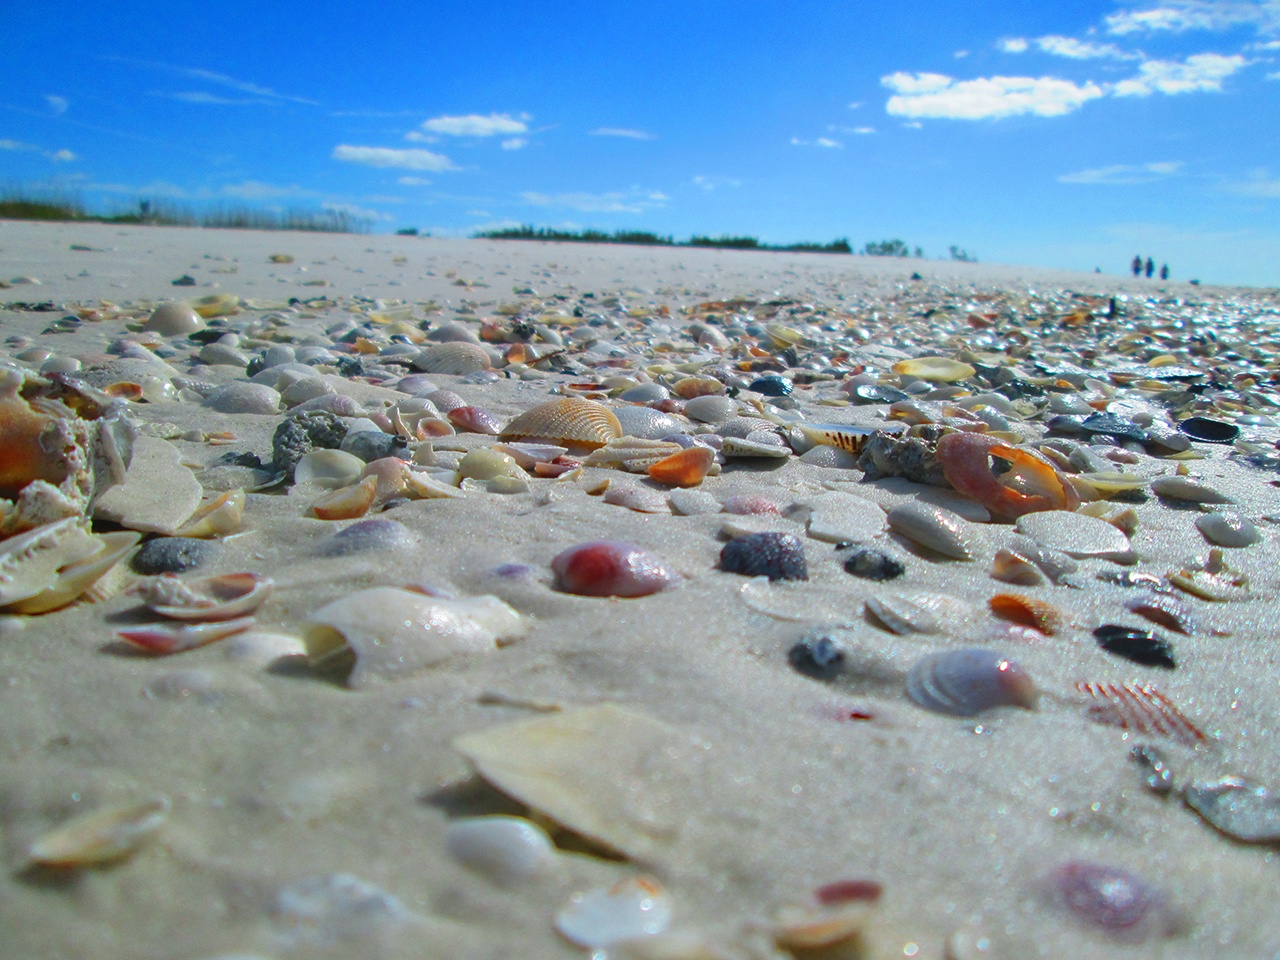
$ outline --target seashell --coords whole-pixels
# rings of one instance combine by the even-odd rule
[[[1161,796],[1169,794],[1174,788],[1173,774],[1162,752],[1156,747],[1149,745],[1138,745],[1131,750],[1130,757],[1143,768],[1145,784],[1150,791]]]
[[[246,497],[244,489],[234,489],[226,492],[202,504],[176,533],[178,537],[199,538],[206,538],[233,533],[241,528]]]
[[[879,432],[886,432],[883,427],[857,427],[852,425],[811,423],[800,422],[794,425],[808,441],[814,444],[829,446],[854,455],[860,454],[869,438]]]
[[[154,655],[169,655],[195,649],[244,631],[255,625],[256,621],[251,615],[239,618],[177,624],[159,623],[116,630],[116,636],[138,649]]]
[[[567,448],[550,444],[538,444],[518,442],[494,444],[491,449],[511,456],[522,469],[529,470],[534,468],[536,464],[541,462],[546,463],[553,461],[567,453]]]
[[[59,588],[59,578],[80,564],[89,561],[105,549],[102,538],[91,533],[83,520],[77,517],[69,517],[53,523],[40,526],[0,542],[0,608],[15,610],[20,605],[42,605],[41,598]],[[63,605],[76,597],[71,596]],[[91,585],[92,579],[84,587]]]
[[[463,341],[448,341],[433,344],[422,349],[412,361],[413,368],[429,374],[466,375],[490,369],[492,362],[488,351],[479,344]]]
[[[1087,715],[1094,721],[1132,731],[1143,736],[1164,736],[1192,747],[1206,740],[1206,735],[1178,710],[1174,704],[1152,684],[1078,681],[1075,688],[1095,701],[1087,705]]]
[[[1239,434],[1239,428],[1232,424],[1210,418],[1197,416],[1185,419],[1177,424],[1179,430],[1187,436],[1194,440],[1211,443],[1229,444],[1234,442]]]
[[[1135,559],[1128,537],[1120,530],[1104,520],[1065,510],[1054,510],[1029,514],[1017,518],[1016,530],[1049,550],[1059,551],[1075,559],[1098,558],[1128,563]]]
[[[770,374],[759,378],[749,384],[748,389],[765,396],[776,397],[785,397],[790,396],[794,388],[794,384],[792,380],[777,374]]]
[[[164,825],[170,810],[170,801],[163,796],[147,801],[123,804],[80,815],[37,838],[27,851],[29,862],[47,867],[62,868],[76,868],[106,864],[120,860],[132,854]]]
[[[886,517],[890,530],[920,546],[958,560],[974,560],[973,541],[965,531],[965,522],[957,514],[938,506],[914,500],[891,509]]]
[[[807,509],[806,530],[810,538],[839,545],[864,542],[881,534],[887,525],[885,511],[875,502],[838,490],[832,490],[804,500],[793,515],[799,520]]]
[[[526,473],[512,456],[492,448],[481,448],[469,451],[458,464],[458,473],[460,477],[484,481],[500,477],[511,477],[526,478]]]
[[[1120,625],[1107,624],[1097,628],[1092,632],[1102,649],[1141,665],[1176,669],[1172,645],[1152,632]]]
[[[715,464],[715,452],[707,447],[696,446],[671,455],[650,465],[647,472],[653,480],[670,486],[683,487],[691,487],[699,485]]]
[[[721,512],[721,504],[710,493],[700,490],[678,488],[671,491],[668,497],[670,506],[677,515],[687,516],[715,514]]]
[[[310,663],[318,669],[349,669],[347,684],[357,689],[396,679],[460,655],[487,652],[525,637],[529,625],[516,611],[492,595],[452,600],[391,587],[378,587],[357,591],[323,606],[307,618],[304,639]]]
[[[308,878],[280,889],[270,910],[278,939],[285,953],[299,951],[304,955],[333,953],[335,948],[365,943],[386,944],[398,930],[421,925],[422,919],[407,908],[396,898],[377,887],[352,875],[337,873]]]
[[[1023,586],[1037,586],[1045,584],[1048,580],[1038,566],[1029,559],[1018,553],[1007,548],[1001,548],[994,554],[991,576],[1000,581]]]
[[[554,920],[557,931],[573,944],[594,950],[637,938],[654,936],[665,932],[671,922],[673,911],[671,897],[656,879],[644,875],[619,881],[610,887],[575,893],[568,904],[557,913]]]
[[[314,483],[320,486],[331,488],[345,486],[359,479],[363,473],[365,461],[355,454],[335,449],[320,449],[304,454],[298,461],[294,471],[294,479],[296,483]]]
[[[937,443],[937,455],[947,481],[960,493],[978,502],[996,516],[1012,519],[1043,511],[1072,511],[1079,505],[1079,499],[1072,486],[1058,470],[1038,453],[980,434],[961,431],[942,436]]]
[[[871,547],[863,547],[856,550],[845,559],[843,566],[845,571],[860,578],[879,582],[896,579],[906,573],[906,566],[899,560],[878,549]]]
[[[687,400],[702,396],[723,395],[726,390],[725,384],[715,378],[707,377],[685,377],[675,383],[671,388],[671,392],[674,396]]]
[[[1068,576],[1078,571],[1079,566],[1074,559],[1064,553],[1046,548],[1030,538],[1022,535],[1016,535],[1009,540],[1009,549],[1034,563],[1049,580],[1058,585],[1065,583]]]
[[[727,497],[720,503],[722,512],[737,515],[764,515],[777,516],[781,514],[777,503],[770,499],[759,495],[740,494]]]
[[[1160,477],[1151,482],[1150,489],[1159,496],[1169,499],[1196,503],[1223,504],[1235,503],[1233,499],[1208,486],[1185,476],[1173,475]]]
[[[684,415],[693,420],[705,423],[723,423],[736,414],[738,407],[736,401],[728,397],[720,395],[704,395],[690,399],[685,405]]]
[[[630,436],[622,436],[611,440],[600,448],[594,450],[584,458],[583,464],[587,466],[605,466],[617,468],[643,465],[642,472],[646,471],[649,465],[679,452],[685,448],[674,442]]]
[[[239,299],[236,295],[229,293],[214,293],[192,300],[190,304],[197,314],[206,319],[211,319],[216,317],[229,316],[239,313],[241,308]]]
[[[326,557],[340,557],[355,553],[377,550],[384,551],[411,544],[411,537],[407,528],[398,521],[380,518],[359,521],[324,539],[316,547],[316,554]]]
[[[1262,538],[1262,534],[1252,522],[1236,513],[1216,511],[1199,516],[1195,522],[1196,527],[1209,542],[1218,546],[1230,548],[1242,548],[1258,543]]]
[[[671,434],[678,434],[688,426],[669,414],[648,407],[638,406],[623,406],[612,410],[620,423],[623,436],[629,436],[652,439],[660,439]]]
[[[1045,635],[1052,635],[1063,625],[1063,616],[1057,608],[1048,602],[1022,594],[1002,593],[994,596],[988,601],[989,609],[997,616],[1010,621],[1035,628]]]
[[[724,546],[720,555],[719,566],[722,571],[752,577],[765,575],[770,581],[783,580],[808,580],[808,573],[802,542],[794,535],[775,532],[759,532],[737,537]]]
[[[635,545],[616,541],[595,541],[573,547],[558,554],[550,563],[555,577],[555,589],[580,596],[633,598],[646,596],[673,587],[678,581],[678,576],[655,557]]]
[[[909,670],[906,681],[906,692],[911,700],[925,709],[954,716],[974,716],[988,709],[1004,706],[1016,706],[1031,710],[1035,709],[1038,696],[1034,682],[1017,663],[994,651],[970,648],[934,652],[917,661]]]
[[[1133,597],[1125,601],[1126,608],[1165,628],[1186,635],[1190,635],[1199,631],[1193,612],[1176,598],[1166,593],[1148,592]]]
[[[462,818],[449,823],[445,837],[446,849],[456,861],[500,884],[532,879],[547,868],[555,857],[555,848],[549,836],[540,826],[523,817],[495,815]]]
[[[788,661],[797,672],[810,677],[823,680],[830,679],[842,671],[845,661],[845,652],[839,642],[828,631],[816,630],[807,634],[795,643],[788,652]]]
[[[826,884],[816,890],[807,904],[783,906],[775,915],[771,932],[775,942],[783,950],[804,954],[810,951],[819,951],[824,955],[834,949],[839,956],[839,945],[858,937],[867,925],[874,906],[883,892],[881,885],[875,881],[845,880]]]
[[[502,440],[535,439],[595,450],[604,446],[611,440],[621,436],[622,430],[617,418],[607,406],[592,400],[575,397],[565,397],[544,403],[529,410],[510,421],[499,435]]]
[[[1047,880],[1050,898],[1059,906],[1101,933],[1122,941],[1138,942],[1157,936],[1170,935],[1176,927],[1175,919],[1164,894],[1137,876],[1119,867],[1075,861],[1062,864]]]
[[[1185,802],[1213,826],[1228,836],[1246,843],[1280,843],[1280,797],[1271,794],[1265,786],[1239,777],[1225,777],[1213,782],[1197,782],[1184,789]]]
[[[694,795],[707,778],[700,757],[705,750],[698,740],[644,713],[609,703],[572,709],[464,734],[453,745],[486,781],[543,816],[577,834],[641,862],[661,861],[681,848],[682,832],[691,825],[681,798]]]
[[[183,336],[205,328],[204,319],[186,303],[176,302],[166,302],[158,306],[143,324],[142,330],[166,336]]]
[[[1202,599],[1221,602],[1247,599],[1250,595],[1248,576],[1229,567],[1225,562],[1221,548],[1212,548],[1208,559],[1201,568],[1186,568],[1168,575],[1169,583]]]
[[[603,502],[627,508],[641,513],[658,514],[670,514],[668,496],[657,490],[632,484],[612,484],[603,494]]]
[[[724,437],[721,449],[722,454],[727,458],[750,458],[787,459],[791,457],[792,453],[790,448],[782,444],[780,437],[777,443],[765,442],[759,440],[733,437]]]
[[[966,379],[976,374],[976,369],[971,365],[943,357],[927,356],[896,362],[891,369],[896,375],[913,377],[931,382],[949,383]]]
[[[135,589],[149,610],[164,617],[183,620],[220,621],[251,614],[267,599],[274,584],[270,578],[251,572],[244,572],[204,577],[184,581],[171,574],[162,575],[147,581]]]
[[[970,609],[965,602],[949,595],[921,593],[908,595],[895,593],[870,598],[865,601],[866,608],[887,630],[900,635],[919,633],[931,634],[940,632],[945,628],[953,628],[970,615]]]
[[[446,415],[449,421],[455,428],[472,433],[494,436],[499,434],[501,426],[500,422],[494,415],[479,407],[473,406],[464,406],[448,411]]]
[[[1133,474],[1114,471],[1095,471],[1076,474],[1070,478],[1071,482],[1078,487],[1082,483],[1088,485],[1099,497],[1104,498],[1120,493],[1131,493],[1147,486],[1148,478]]]
[[[351,519],[365,515],[373,503],[377,493],[378,481],[377,476],[368,476],[358,483],[338,489],[316,500],[311,507],[313,513],[318,519],[329,520]]]
[[[389,457],[397,457],[408,460],[408,440],[404,435],[384,433],[379,429],[350,429],[339,446],[339,451],[354,455],[364,463],[368,463]]]

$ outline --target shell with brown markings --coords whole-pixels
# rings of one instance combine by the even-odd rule
[[[599,402],[577,397],[564,397],[541,404],[516,417],[505,426],[500,435],[501,440],[521,440],[531,438],[553,441],[571,446],[595,449],[605,446],[609,441],[622,435],[622,428],[617,418],[609,408]]]

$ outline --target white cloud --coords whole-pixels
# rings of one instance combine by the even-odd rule
[[[70,149],[61,149],[54,152],[35,145],[12,139],[0,139],[0,150],[19,152],[30,152],[42,154],[46,158],[54,162],[70,162],[76,160],[77,156]]]
[[[528,144],[527,139],[519,137],[515,137],[501,141],[501,149],[510,151],[519,150]]]
[[[565,207],[583,212],[604,213],[618,212],[639,213],[651,209],[663,207],[669,198],[659,192],[633,189],[625,192],[610,192],[599,194],[580,192],[563,193],[554,195],[531,191],[522,193],[522,198],[527,204],[543,207]]]
[[[324,203],[322,208],[328,211],[349,216],[358,219],[377,221],[392,221],[395,217],[377,210],[361,207],[354,204],[342,203]]]
[[[44,99],[51,112],[55,115],[60,115],[66,112],[69,107],[69,102],[67,98],[58,95],[46,94]]]
[[[38,150],[35,146],[11,139],[0,139],[0,150],[19,151],[27,151]]]
[[[863,102],[858,101],[856,102],[852,102],[848,105],[848,109],[858,109],[863,106]]]
[[[1035,43],[1040,50],[1055,56],[1078,60],[1106,58],[1113,59],[1140,59],[1140,55],[1126,52],[1112,44],[1100,44],[1057,35],[1048,35],[1036,39]]]
[[[940,74],[899,72],[882,78],[882,83],[894,91],[886,106],[888,114],[916,118],[977,119],[1000,118],[1028,114],[1047,117],[1064,115],[1076,111],[1087,101],[1104,96],[1105,90],[1096,83],[1088,82],[1082,85],[1056,78],[1005,77],[999,76],[962,81]]]
[[[154,91],[152,95],[188,103],[211,105],[263,105],[270,104],[274,101],[261,97],[241,98],[233,98],[225,97],[203,91],[192,91],[166,92]]]
[[[401,176],[397,181],[399,184],[407,186],[423,186],[430,185],[432,181],[425,178],[413,176]]]
[[[1226,56],[1213,53],[1191,55],[1184,62],[1152,60],[1140,64],[1138,76],[1116,83],[1112,92],[1117,96],[1147,96],[1155,92],[1173,95],[1194,92],[1222,90],[1222,81],[1247,65],[1249,61],[1241,55]]]
[[[1165,161],[1136,165],[1116,165],[1064,174],[1058,177],[1058,182],[1070,184],[1109,185],[1121,185],[1149,183],[1177,173],[1183,165],[1181,161]]]
[[[820,137],[814,140],[807,140],[796,137],[792,137],[790,141],[790,145],[803,146],[815,146],[828,149],[843,149],[843,144],[833,139],[824,137]]]
[[[737,179],[725,177],[697,175],[693,177],[692,182],[697,186],[705,191],[711,191],[721,187],[737,187],[741,186],[741,181]]]
[[[448,158],[444,155],[421,149],[406,149],[345,145],[336,146],[332,154],[333,159],[381,168],[398,168],[425,171],[443,171],[456,169]]]
[[[852,133],[859,135],[870,135],[876,133],[875,127],[865,126],[863,127],[858,127],[853,129]]]
[[[1224,31],[1241,25],[1253,25],[1262,32],[1273,32],[1280,28],[1280,5],[1274,0],[1167,0],[1167,2],[1146,10],[1123,10],[1104,19],[1107,33],[1121,36],[1136,33],[1149,33],[1163,31],[1179,33],[1189,30]]]
[[[1026,51],[1029,47],[1028,41],[1023,38],[1007,38],[999,41],[998,47],[1002,52],[1009,53],[1021,53]]]
[[[269,101],[280,102],[290,102],[313,106],[318,105],[316,100],[279,93],[270,88],[205,69],[184,67],[158,62],[148,61],[113,55],[102,55],[99,59],[106,61],[159,70],[190,78],[197,79]],[[243,101],[227,101],[234,103],[262,103],[262,99]]]
[[[528,132],[528,127],[524,120],[514,118],[507,114],[492,113],[486,116],[473,114],[462,116],[442,116],[427,120],[420,126],[428,133],[452,136],[488,137],[497,135],[509,136],[522,134]]]
[[[251,200],[308,197],[316,196],[315,191],[309,190],[296,185],[284,186],[279,186],[255,180],[247,180],[240,183],[223,185],[219,190],[220,194],[240,199]]]
[[[1274,178],[1270,176],[1268,170],[1260,168],[1252,171],[1246,180],[1226,184],[1224,188],[1230,192],[1252,197],[1266,199],[1280,199],[1280,178]]]
[[[656,135],[642,130],[626,128],[601,127],[589,132],[589,135],[598,136],[626,138],[638,140],[653,140],[657,139]]]
[[[49,154],[49,158],[57,162],[71,162],[77,159],[76,155],[71,150],[65,149],[61,149]]]

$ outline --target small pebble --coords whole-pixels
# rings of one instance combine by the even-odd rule
[[[215,558],[223,550],[219,541],[180,537],[162,537],[149,540],[140,547],[131,560],[131,565],[135,572],[145,575],[156,575],[166,573],[180,573],[195,569]]]

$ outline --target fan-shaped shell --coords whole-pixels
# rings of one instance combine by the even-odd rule
[[[480,345],[463,341],[452,341],[433,344],[423,349],[413,361],[414,368],[427,373],[455,375],[465,375],[489,369],[492,365],[488,352]]]
[[[596,401],[575,397],[564,397],[541,404],[514,418],[501,432],[500,440],[516,440],[534,438],[594,449],[605,446],[610,440],[621,436],[622,430],[617,418],[609,408]]]
[[[1034,710],[1037,699],[1037,692],[1033,681],[1017,663],[992,650],[967,648],[941,651],[925,656],[909,670],[906,681],[907,695],[918,705],[932,711],[957,716],[974,716],[988,709],[1003,706],[1016,706]]]

